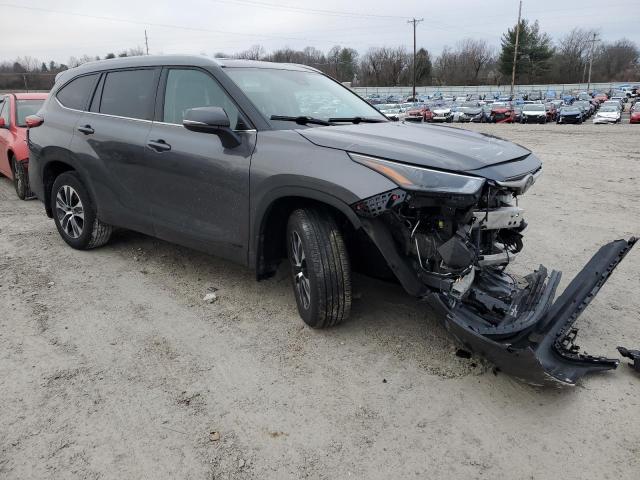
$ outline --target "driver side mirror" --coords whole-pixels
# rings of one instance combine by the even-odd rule
[[[6,126],[5,119],[1,117],[0,118],[0,128],[6,128]]]
[[[224,109],[220,107],[199,107],[187,110],[183,120],[183,126],[188,130],[203,133],[210,133],[219,136],[222,144],[224,148],[235,148],[241,144],[241,140],[238,134],[230,128],[230,121]]]

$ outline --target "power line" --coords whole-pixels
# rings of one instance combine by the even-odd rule
[[[210,29],[205,28],[163,23],[150,22],[120,18],[118,17],[102,16],[72,12],[68,12],[38,7],[27,6],[5,3],[0,3],[0,7],[4,7],[65,15],[102,20],[148,26],[153,26],[167,28],[171,28],[189,31],[204,32],[225,35],[234,35],[261,38],[267,38],[315,42],[324,43],[336,43],[336,41],[326,41],[309,38],[280,36],[279,35],[259,34]]]
[[[217,3],[221,3],[250,6],[262,8],[281,10],[297,13],[310,13],[318,15],[336,16],[363,18],[377,18],[400,19],[408,18],[406,16],[390,15],[377,14],[348,11],[342,11],[310,8],[287,5],[280,5],[254,0],[209,0]]]

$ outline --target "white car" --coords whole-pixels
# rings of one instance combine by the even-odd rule
[[[546,109],[544,104],[538,103],[533,104],[526,104],[522,106],[521,123],[547,123],[547,114]]]
[[[621,114],[620,109],[613,105],[604,105],[599,109],[594,118],[593,121],[594,124],[605,123],[620,123],[621,119]]]
[[[440,106],[438,107],[433,107],[432,110],[433,115],[432,120],[434,122],[453,122],[453,117],[450,106]]]

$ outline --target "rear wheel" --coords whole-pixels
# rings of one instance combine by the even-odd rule
[[[314,328],[323,328],[336,325],[349,316],[351,305],[351,273],[350,264],[342,234],[333,216],[326,210],[319,208],[306,208],[294,211],[290,216],[287,227],[287,250],[291,268],[294,293],[299,313],[304,322]]]
[[[23,163],[12,158],[10,161],[13,174],[13,181],[15,190],[17,195],[19,199],[24,200],[28,198],[32,195],[29,186],[27,173]]]
[[[51,194],[51,208],[53,212],[54,220],[59,233],[65,242],[73,248],[83,250],[99,247],[107,243],[112,233],[112,227],[102,222],[97,218],[95,206],[79,176],[74,172],[65,172],[58,176],[54,182]]]

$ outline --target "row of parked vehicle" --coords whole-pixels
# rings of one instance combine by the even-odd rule
[[[640,94],[640,85],[631,85],[625,84],[603,91],[594,91],[589,94],[583,91],[576,90],[557,92],[551,88],[545,91],[518,91],[513,95],[504,92],[466,93],[447,95],[437,91],[429,94],[420,94],[414,98],[392,94],[388,95],[372,94],[366,96],[367,101],[373,105],[384,104],[395,104],[409,102],[422,102],[435,101],[452,102],[456,100],[483,100],[489,102],[499,101],[500,102],[515,101],[516,103],[528,100],[533,101],[548,101],[560,99],[568,104],[577,99],[583,99],[588,96],[599,99],[619,98],[626,102],[637,98]]]
[[[387,116],[395,120],[427,122],[527,123],[545,123],[554,121],[559,124],[566,123],[575,123],[580,124],[593,117],[593,123],[620,123],[627,103],[631,100],[630,123],[636,123],[640,121],[636,112],[635,97],[618,96],[610,97],[605,93],[591,94],[584,92],[570,98],[546,100],[524,100],[520,98],[513,100],[493,100],[473,98],[465,95],[451,100],[408,101],[397,104],[374,104],[374,106]]]

